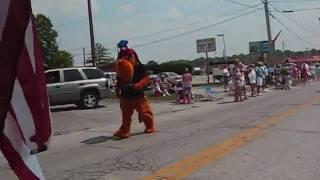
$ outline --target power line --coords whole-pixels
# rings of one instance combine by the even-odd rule
[[[272,2],[276,2],[274,3],[283,2],[293,3],[304,2],[320,2],[320,0],[276,0],[278,1],[275,0],[273,1],[269,1]]]
[[[166,33],[177,30],[182,29],[186,27],[191,26],[205,22],[206,22],[213,18],[208,18],[203,20],[197,21],[180,26],[172,28],[166,29],[151,33],[139,36],[131,37],[133,38],[128,38],[128,40],[135,40],[149,37]],[[243,9],[241,9],[235,13],[236,12],[228,13],[224,14],[217,17],[214,18],[217,18],[234,15],[249,9],[256,8],[260,6],[262,4],[260,3],[253,5],[249,5],[237,2],[238,1],[228,0],[223,0],[229,2],[242,6],[247,7]],[[176,35],[165,38],[160,39],[147,42],[148,45],[151,42],[158,41],[164,39],[170,38],[170,37],[181,36],[180,34]],[[82,50],[82,46],[80,49],[80,47],[78,48],[68,49],[72,51],[75,50]],[[110,47],[110,49],[109,50],[113,52],[118,51]],[[262,9],[260,8],[256,9],[252,12],[252,13],[256,11]],[[250,14],[251,14],[251,10],[248,14],[246,13],[245,12],[244,16]],[[136,45],[135,47],[139,46],[139,48],[142,44],[139,44],[140,45]],[[233,20],[233,18],[226,19],[228,20],[231,19]],[[191,34],[188,32],[187,31],[186,34]],[[225,22],[223,20],[221,24]],[[192,30],[191,33],[195,30]],[[219,24],[221,23],[217,23],[217,25]],[[210,27],[212,24],[208,26]],[[197,29],[201,29],[203,28],[199,28]],[[185,33],[181,33],[181,34],[185,34]],[[115,43],[117,42],[112,42]],[[145,43],[143,43],[144,44],[147,44]]]
[[[296,21],[292,20],[289,16],[284,13],[283,14],[283,10],[281,10],[273,5],[273,4],[270,3],[270,6],[274,8],[277,12],[279,12],[290,21],[298,27],[305,31],[305,32],[316,35],[320,35],[317,33],[311,32],[311,31],[302,25],[298,24]]]
[[[165,41],[167,41],[173,39],[190,34],[198,32],[215,26],[226,23],[227,22],[237,19],[241,17],[246,16],[255,12],[261,9],[257,9],[250,11],[240,15],[226,19],[222,21],[215,23],[204,26],[196,29],[185,32],[171,36],[155,40],[140,44],[132,46],[135,47],[140,47],[145,46],[151,44],[159,43]]]
[[[316,7],[318,8],[307,8],[299,9],[287,10],[281,12],[286,12],[290,13],[303,11],[316,10],[320,10],[320,7]]]
[[[208,18],[206,19],[205,19],[197,21],[183,25],[176,27],[166,29],[151,33],[143,35],[137,36],[130,38],[127,39],[129,40],[135,40],[144,38],[165,33],[166,33],[177,30],[182,29],[186,27],[192,26],[198,24],[209,21],[209,20],[213,18]],[[218,18],[232,15],[237,14],[240,12],[244,11],[249,9],[256,8],[262,4],[260,3],[249,7],[249,8],[242,9],[236,12],[228,13],[224,14],[214,18]],[[229,0],[225,0],[227,1]]]
[[[301,40],[299,38],[295,38],[293,39],[283,39],[283,41],[288,42],[292,41]],[[310,35],[308,36],[301,36],[299,37],[306,38],[312,38],[319,37],[314,35]]]
[[[250,5],[242,3],[237,1],[231,0],[224,0],[224,1],[235,4],[245,7],[251,8],[255,8],[257,6],[255,5]]]
[[[257,8],[253,10],[237,16],[226,19],[222,21],[204,26],[196,29],[181,33],[171,36],[154,40],[148,42],[135,45],[132,46],[135,47],[139,47],[146,46],[146,45],[158,43],[176,38],[204,30],[214,26],[222,24],[236,19],[241,17],[246,16],[255,12],[259,10],[261,10],[261,8]],[[172,28],[165,30],[159,31],[157,32],[144,35],[143,36],[144,37],[151,36],[157,34],[161,34],[165,32],[169,32],[173,30],[182,29],[182,26],[174,28]],[[183,26],[183,27],[188,26],[189,26],[192,24],[196,24],[201,22],[199,21],[197,21]],[[227,14],[219,16],[220,17],[224,17],[224,16],[236,14],[237,13],[231,13]],[[111,52],[115,52],[116,50],[111,48],[109,49]],[[256,4],[255,7],[257,7],[262,4],[260,2],[257,6]],[[251,6],[250,8],[246,8],[246,10],[251,9],[252,9]],[[134,38],[129,38],[129,40],[133,40]],[[139,37],[139,38],[142,38],[142,36]],[[200,21],[203,22],[204,20]],[[138,37],[136,37],[137,40],[138,38]]]
[[[299,35],[295,32],[292,30],[282,22],[276,17],[273,15],[271,16],[281,25],[287,30],[299,39],[307,44],[314,46],[319,46],[319,44],[316,44],[312,42],[310,42],[306,40]]]

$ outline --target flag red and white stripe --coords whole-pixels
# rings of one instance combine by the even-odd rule
[[[45,76],[44,73],[44,63],[37,34],[34,25],[30,0],[1,0],[0,3],[0,147],[10,166],[18,177],[23,180],[44,179],[44,177],[36,156],[32,154],[39,152],[45,151],[50,140],[52,132]]]

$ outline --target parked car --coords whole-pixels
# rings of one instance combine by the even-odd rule
[[[150,80],[153,80],[159,77],[158,75],[154,74],[150,74],[149,77]]]
[[[212,75],[214,83],[216,79],[217,80],[221,83],[222,83],[223,77],[223,65],[213,65],[212,68]]]
[[[180,81],[182,81],[182,76],[177,74],[173,72],[163,72],[158,75],[161,77],[165,77],[170,83],[175,84],[176,84]]]
[[[104,72],[104,74],[107,79],[114,80],[115,82],[117,74],[116,72]]]
[[[105,98],[107,95],[107,90],[106,86],[107,80],[103,72],[96,68],[92,68],[85,67],[81,68],[72,68],[54,69],[46,71],[46,75],[48,92],[49,97],[50,105],[54,105],[75,104],[82,108],[94,108],[98,106],[99,100]]]
[[[116,84],[116,79],[117,73],[115,72],[104,72],[105,77],[107,80],[107,87],[113,90],[114,90],[114,88]]]

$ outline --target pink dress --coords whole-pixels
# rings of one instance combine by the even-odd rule
[[[239,68],[235,66],[232,70],[232,81],[235,87],[236,88],[240,87],[242,83],[241,78],[242,74]]]
[[[310,75],[310,69],[308,64],[304,63],[302,65],[301,72],[302,76],[305,81],[308,80],[308,79]]]
[[[158,97],[159,96],[161,95],[160,81],[157,77],[153,82],[152,87],[154,95]]]
[[[191,99],[190,95],[191,96],[192,80],[192,75],[190,73],[186,73],[182,75],[182,79],[183,91],[184,95],[187,99],[184,100],[186,104],[186,101],[188,101],[188,103],[191,103]]]
[[[291,71],[291,75],[292,79],[295,79],[293,80],[298,79],[299,73],[298,75],[299,71],[298,73],[298,68],[297,67],[293,67]]]
[[[192,75],[189,73],[185,73],[187,74],[183,74],[182,77],[183,87],[191,87],[192,79]]]

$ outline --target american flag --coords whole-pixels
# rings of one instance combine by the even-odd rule
[[[44,65],[38,37],[35,29],[30,0],[1,0],[0,3],[0,147],[11,168],[19,178],[25,180],[44,179],[42,171],[36,156],[34,154],[46,150],[52,133],[46,83],[44,73]]]

